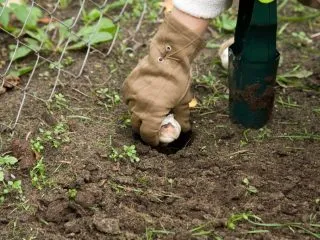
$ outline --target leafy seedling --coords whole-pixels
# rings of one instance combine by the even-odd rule
[[[11,175],[12,180],[11,178],[10,180],[6,179],[5,175],[7,174],[11,167],[13,167],[18,161],[18,159],[14,157],[9,155],[4,155],[6,156],[0,156],[0,204],[1,204],[5,201],[6,197],[10,194],[14,194],[16,198],[17,199],[22,200],[24,199],[21,180],[17,180]]]
[[[114,161],[116,161],[124,159],[124,160],[127,159],[131,161],[132,163],[141,161],[140,160],[140,159],[137,155],[136,149],[135,145],[132,145],[128,146],[124,145],[122,150],[117,149],[112,147],[111,152],[108,157]]]
[[[113,90],[111,90],[108,88],[101,88],[96,91],[96,94],[99,100],[98,103],[99,104],[105,106],[107,110],[108,109],[120,103],[121,99],[119,93]]]
[[[46,173],[45,166],[43,162],[43,158],[39,159],[36,164],[31,170],[30,173],[31,181],[33,186],[40,190],[42,190],[47,183],[47,178]]]
[[[258,191],[257,188],[252,185],[251,186],[248,178],[244,178],[242,181],[242,185],[243,184],[247,191],[247,193],[251,194],[255,194],[259,192]]]
[[[70,200],[74,200],[76,198],[77,194],[77,189],[68,189],[68,197]]]
[[[224,13],[222,14],[216,18],[215,17],[214,23],[215,27],[221,32],[223,30],[229,32],[235,31],[234,30],[236,26],[236,20],[235,16],[233,16],[227,13]]]

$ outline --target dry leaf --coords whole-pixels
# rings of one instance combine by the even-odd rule
[[[196,98],[193,98],[189,103],[189,108],[195,108],[196,107],[198,103]]]
[[[164,0],[161,4],[162,7],[164,7],[166,13],[172,11],[173,7],[173,5],[172,0]]]

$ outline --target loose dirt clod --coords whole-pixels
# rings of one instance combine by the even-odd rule
[[[36,158],[32,150],[31,149],[29,142],[25,140],[16,139],[12,141],[11,147],[13,154],[19,161],[19,165],[20,169],[28,169],[32,167],[36,161]]]
[[[64,221],[66,216],[70,211],[68,209],[68,202],[64,200],[58,200],[50,203],[46,212],[45,217],[46,221],[51,222],[56,222],[58,223]]]
[[[94,216],[93,221],[93,223],[97,230],[103,233],[105,233],[115,235],[120,233],[119,221],[118,219],[110,218],[106,218],[102,216]]]

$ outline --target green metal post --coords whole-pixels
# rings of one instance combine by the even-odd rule
[[[262,127],[267,123],[271,116],[274,103],[275,92],[274,88],[277,69],[279,61],[279,54],[276,48],[277,20],[277,8],[276,1],[266,4],[262,3],[257,0],[240,0],[237,24],[235,34],[235,42],[229,49],[229,103],[230,117],[235,123],[239,123],[245,127],[250,128],[258,128]]]

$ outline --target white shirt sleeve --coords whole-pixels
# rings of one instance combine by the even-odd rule
[[[209,18],[213,18],[219,15],[224,11],[228,9],[232,4],[232,0],[173,0],[173,3],[176,8],[182,11],[195,17],[203,18],[207,19]]]

